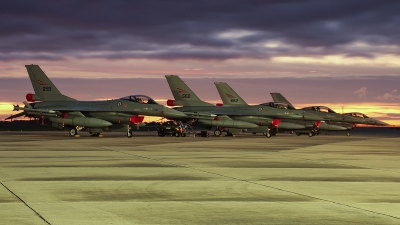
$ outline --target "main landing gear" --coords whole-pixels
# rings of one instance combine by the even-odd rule
[[[132,138],[133,135],[131,130],[131,126],[129,124],[127,127],[127,136],[128,138]]]
[[[221,129],[217,129],[214,131],[214,135],[217,136],[221,136],[223,131],[225,131]],[[232,136],[233,137],[234,136],[233,133],[232,133],[228,131],[225,132],[227,132],[226,136]]]
[[[69,136],[73,136],[78,135],[78,130],[76,128],[72,128],[71,130],[70,128],[69,135]]]
[[[221,136],[222,132],[220,129],[217,129],[214,131],[214,135],[217,136]]]
[[[83,129],[83,127],[77,126],[76,127],[72,127],[69,132],[69,136],[72,136],[77,137],[79,135],[78,132],[79,131]]]

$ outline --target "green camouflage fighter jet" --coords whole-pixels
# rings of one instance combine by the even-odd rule
[[[319,128],[322,130],[333,131],[328,128],[334,126],[338,127],[342,127],[347,131],[346,135],[349,136],[351,135],[350,131],[354,129],[358,123],[359,124],[376,125],[380,125],[384,126],[388,124],[378,120],[368,117],[363,114],[359,113],[350,113],[340,114],[325,106],[310,106],[301,109],[311,113],[323,117],[325,122],[329,127],[325,129],[322,127]],[[278,93],[270,93],[274,101],[284,102],[288,104],[290,108],[295,108],[282,94]],[[308,133],[309,137],[319,133],[319,131],[316,132]],[[299,131],[295,133],[300,136],[305,131]]]
[[[280,122],[279,127],[280,130],[288,130],[292,132],[300,130],[305,131],[303,130],[308,130],[309,132],[314,131],[314,132],[320,129],[324,129],[332,131],[345,130],[347,129],[341,126],[329,125],[320,121],[305,121],[285,119],[285,120]],[[217,82],[215,84],[220,95],[224,105],[248,105],[227,83]],[[259,105],[266,105],[277,108],[291,109],[296,110],[294,107],[289,106],[289,104],[282,102],[266,102]],[[265,132],[261,129],[258,128],[250,130],[254,133]],[[278,132],[278,125],[270,132],[273,134]]]
[[[311,120],[309,121],[321,120],[322,118],[309,113],[298,110],[279,109],[274,107],[257,105],[258,106],[236,106],[224,107],[216,106],[200,100],[196,94],[176,75],[165,75],[175,100],[168,100],[167,103],[170,106],[183,106],[174,108],[184,113],[190,118],[196,120],[196,123],[210,128],[212,127],[216,127],[214,134],[218,136],[228,128],[247,129],[259,127],[265,123],[269,124],[276,123],[282,119]],[[266,137],[270,137],[272,135],[266,130]],[[228,136],[230,133],[228,129]]]
[[[84,129],[88,131],[94,136],[99,136],[105,129],[112,128],[116,129],[127,126],[127,137],[132,138],[131,125],[142,123],[144,116],[151,116],[171,118],[180,118],[186,115],[183,113],[159,104],[149,97],[144,95],[132,95],[118,99],[102,101],[79,101],[62,94],[60,92],[38,65],[25,65],[33,86],[35,94],[27,94],[26,98],[28,102],[24,102],[25,107],[14,106],[14,111],[22,110],[24,111],[8,118],[7,119],[23,116],[43,118],[47,118],[51,121],[53,126],[59,128],[65,127],[69,128],[69,135],[74,136],[78,134],[78,131]]]

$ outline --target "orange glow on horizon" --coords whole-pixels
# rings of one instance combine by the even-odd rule
[[[368,103],[348,103],[344,104],[338,103],[322,103],[302,104],[298,104],[294,105],[298,108],[301,108],[314,105],[317,106],[327,106],[333,110],[338,113],[342,113],[342,105],[343,107],[343,112],[359,112],[365,114],[369,117],[374,118],[381,119],[382,121],[392,125],[400,126],[400,104],[391,103],[373,102]],[[0,102],[0,120],[4,120],[4,119],[12,114],[16,114],[22,111],[13,111],[13,106],[20,103],[4,102]],[[163,120],[159,117],[153,117],[145,116],[144,122],[150,122],[154,121],[158,122]],[[166,99],[156,99],[157,102],[161,104],[166,105]],[[213,104],[216,103],[220,103],[223,101],[208,101]],[[23,117],[15,119],[21,120],[28,119]],[[394,115],[388,115],[392,113]]]

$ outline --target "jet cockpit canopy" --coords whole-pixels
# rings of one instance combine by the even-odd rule
[[[336,113],[336,112],[329,108],[325,106],[312,106],[303,108],[305,110],[311,110],[320,112],[329,113]]]
[[[343,115],[355,117],[364,118],[370,118],[364,114],[356,112],[351,112],[353,113],[344,113]]]
[[[259,105],[267,106],[280,109],[294,109],[287,104],[288,103],[282,102],[266,102],[268,103],[263,103]]]
[[[120,99],[126,100],[143,104],[159,104],[156,101],[148,96],[144,95],[129,95],[131,96],[127,96]]]

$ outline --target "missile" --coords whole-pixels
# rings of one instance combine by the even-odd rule
[[[58,111],[43,109],[35,109],[31,108],[21,107],[18,105],[14,105],[14,107],[13,111],[17,111],[21,110],[30,112],[39,114],[40,113],[56,114],[57,112]]]
[[[14,109],[13,107],[13,111],[19,111],[20,108],[18,104],[17,105],[13,105]]]

